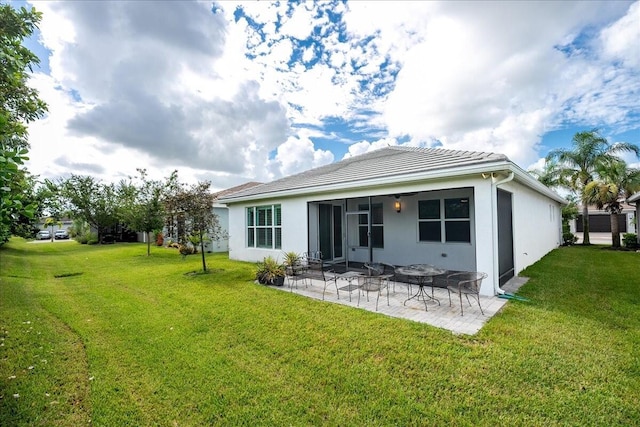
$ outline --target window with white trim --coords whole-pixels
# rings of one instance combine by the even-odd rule
[[[281,216],[281,205],[266,205],[246,208],[247,240],[247,247],[274,249],[281,249],[282,245]]]
[[[454,198],[423,200],[418,201],[418,227],[419,241],[424,242],[460,242],[471,243],[471,228],[469,198]]]

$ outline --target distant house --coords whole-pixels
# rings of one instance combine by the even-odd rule
[[[590,233],[611,233],[611,217],[610,213],[603,209],[599,209],[595,206],[588,206],[589,224],[589,229]],[[622,211],[618,216],[619,233],[636,233],[635,214],[635,208],[629,204],[622,203]],[[583,232],[583,215],[579,214],[576,218],[571,228],[575,232]],[[582,206],[578,206],[578,211],[582,213]]]
[[[237,191],[241,191],[262,184],[258,182],[249,182],[211,194],[214,196],[213,212],[218,216],[219,223],[221,227],[223,236],[218,240],[209,242],[205,244],[205,251],[212,252],[224,252],[228,251],[228,245],[229,215],[227,205],[220,204],[217,200],[221,197],[229,195]],[[179,226],[177,223],[170,227],[166,225],[163,230],[165,244],[168,242],[179,240],[177,235]],[[144,239],[147,234],[141,233],[139,238]]]
[[[640,244],[640,192],[633,194],[630,198],[626,199],[629,204],[635,204],[635,216],[634,220],[635,228],[635,232],[637,235],[637,240]]]
[[[53,225],[54,231],[61,229],[69,231],[73,225],[73,220],[68,218],[61,218],[58,223]],[[51,225],[45,227],[45,223],[49,217],[43,217],[38,220],[36,227],[40,230],[47,230],[51,231]]]
[[[320,251],[327,263],[343,263],[377,261],[400,265],[427,263],[453,270],[482,271],[490,275],[483,283],[481,292],[487,296],[499,292],[499,286],[561,244],[561,206],[567,202],[512,162],[505,155],[428,148],[388,147],[271,182],[228,194],[218,200],[229,208],[229,253],[233,260],[258,261],[269,255],[281,259],[283,251],[305,252]]]
[[[230,195],[238,191],[243,191],[262,184],[258,182],[248,182],[243,184],[214,193],[214,202],[213,211],[218,217],[220,225],[224,235],[221,239],[212,242],[208,244],[208,249],[214,252],[227,252],[229,249],[228,241],[229,227],[229,212],[226,205],[219,203],[219,199]]]

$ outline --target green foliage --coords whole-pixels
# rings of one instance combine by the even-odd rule
[[[28,77],[27,70],[32,70],[32,66],[39,62],[38,57],[22,45],[22,41],[31,36],[41,18],[40,14],[33,9],[29,10],[23,7],[18,10],[6,4],[0,4],[0,245],[4,244],[12,233],[29,234],[37,207],[29,195],[26,178],[27,172],[22,166],[27,157],[28,150],[27,132],[25,124],[42,116],[46,110],[46,104],[38,98],[38,91],[27,86]]]
[[[285,277],[285,266],[279,263],[277,260],[270,256],[268,256],[263,259],[263,261],[257,264],[256,273],[256,279],[259,283],[263,284],[272,285],[276,284],[276,281]]]
[[[587,186],[599,177],[603,172],[615,166],[620,160],[617,155],[626,152],[630,152],[640,155],[640,146],[623,142],[611,144],[595,129],[589,131],[578,132],[572,137],[572,149],[557,149],[550,151],[545,160],[550,164],[555,164],[557,169],[554,175],[558,184],[572,191],[581,199],[583,206],[583,216],[584,244],[590,244],[589,233],[589,227],[588,204],[590,199],[587,193]]]
[[[194,247],[199,243],[201,250],[202,268],[206,273],[207,269],[204,247],[205,238],[212,240],[219,240],[224,234],[217,215],[213,212],[214,196],[209,192],[210,182],[200,182],[189,187],[181,184],[175,179],[165,202],[167,227],[171,236],[177,236],[177,240],[180,245],[186,246],[190,244]]]
[[[565,246],[568,245],[572,245],[576,243],[578,239],[578,237],[573,233],[567,230],[568,231],[563,231],[563,243]]]
[[[83,244],[95,244],[99,243],[98,235],[95,233],[91,232],[87,230],[82,233],[83,234],[76,235],[75,239],[78,243]]]
[[[104,238],[105,230],[109,227],[115,226],[119,220],[121,201],[114,185],[103,183],[90,176],[71,175],[71,177],[65,180],[60,183],[61,191],[61,195],[65,198],[69,205],[70,210],[75,219],[81,219],[98,231],[98,241],[102,242]]]
[[[638,248],[639,246],[637,238],[637,234],[631,233],[624,233],[623,236],[622,240],[625,247],[631,249]]]
[[[118,188],[118,193],[121,200],[120,216],[123,222],[128,225],[130,229],[140,232],[147,233],[147,255],[150,256],[151,238],[151,233],[161,230],[165,222],[166,213],[165,210],[165,202],[170,188],[174,187],[177,183],[177,172],[174,171],[165,182],[150,180],[145,169],[137,169],[139,176],[134,180],[127,182],[121,182]]]
[[[283,264],[287,267],[291,267],[299,265],[301,261],[301,255],[293,251],[283,252]]]
[[[29,182],[26,177],[26,171],[20,167],[28,159],[26,149],[14,150],[8,150],[0,149],[0,245],[6,242],[16,229],[17,225],[25,222],[23,218],[29,221],[33,220],[36,207],[35,203],[29,198]]]
[[[636,192],[640,190],[640,169],[630,168],[623,160],[616,160],[600,167],[598,171],[599,179],[590,182],[585,188],[583,198],[586,203],[593,204],[600,209],[605,209],[611,216],[612,247],[620,247],[620,227],[618,223],[618,215],[622,212],[623,208],[622,201]]]
[[[22,41],[30,37],[41,19],[41,14],[34,9],[28,10],[22,7],[18,10],[6,4],[0,4],[0,139],[2,152],[11,151],[15,153],[28,148],[26,124],[42,116],[46,111],[46,105],[38,96],[38,92],[27,85],[29,77],[27,71],[33,71],[33,66],[39,63],[38,56],[22,45]]]

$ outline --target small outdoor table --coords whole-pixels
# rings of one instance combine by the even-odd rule
[[[348,283],[348,285],[338,288],[340,290],[349,291],[349,300],[351,303],[351,294],[353,290],[359,289],[359,284],[352,284],[353,280],[363,275],[364,274],[359,272],[353,271],[348,271],[337,275],[338,279],[346,280]]]
[[[413,299],[424,302],[426,311],[429,311],[427,306],[428,302],[437,302],[440,306],[440,301],[433,296],[424,291],[424,286],[433,286],[433,277],[438,275],[445,274],[447,270],[438,268],[427,264],[417,264],[408,266],[396,268],[396,272],[402,275],[415,277],[417,282],[418,290],[415,294],[406,300],[405,299],[404,306],[406,302]]]

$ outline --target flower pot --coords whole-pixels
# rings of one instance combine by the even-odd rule
[[[275,286],[283,286],[285,277],[283,276],[277,276],[279,277],[275,277],[272,281],[272,285]]]

